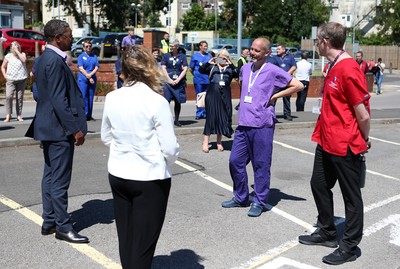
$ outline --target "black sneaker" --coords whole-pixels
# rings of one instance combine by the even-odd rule
[[[326,263],[332,265],[339,265],[348,262],[355,261],[357,258],[358,257],[354,254],[346,252],[345,251],[340,249],[341,248],[337,248],[334,252],[326,256],[324,256],[322,260]]]
[[[321,236],[318,232],[315,232],[310,235],[302,235],[298,238],[300,243],[307,245],[319,245],[328,247],[335,248],[337,247],[337,243],[336,239],[326,239]]]

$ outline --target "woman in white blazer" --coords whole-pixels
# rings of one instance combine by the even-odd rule
[[[101,138],[104,144],[110,148],[108,164],[109,179],[114,200],[114,210],[119,242],[119,249],[122,268],[151,268],[152,261],[155,249],[165,216],[171,183],[171,166],[175,161],[179,153],[179,148],[173,126],[173,119],[168,102],[161,94],[162,86],[162,74],[150,51],[142,46],[133,46],[128,48],[123,52],[121,57],[122,73],[125,78],[123,87],[107,94],[104,109],[101,132]]]

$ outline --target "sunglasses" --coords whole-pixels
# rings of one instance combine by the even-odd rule
[[[85,48],[91,48],[93,46],[85,46]]]

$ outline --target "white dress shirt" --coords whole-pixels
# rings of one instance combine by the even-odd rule
[[[179,153],[179,146],[174,132],[173,119],[169,104],[163,96],[155,92],[143,83],[139,82],[130,87],[123,87],[108,93],[105,100],[101,132],[101,140],[105,145],[110,147],[110,153],[108,163],[108,172],[114,176],[130,180],[147,181],[170,178],[172,174],[170,168],[177,158]]]
[[[312,65],[307,60],[303,59],[298,62],[297,63],[297,68],[295,76],[299,81],[308,81],[310,80],[310,76],[312,73]]]

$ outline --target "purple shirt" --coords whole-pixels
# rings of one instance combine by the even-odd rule
[[[123,38],[122,42],[121,47],[124,48],[128,45],[134,46],[136,42],[136,38],[134,36],[130,36],[129,34]]]
[[[281,88],[286,87],[292,79],[292,76],[280,68],[270,63],[266,63],[259,75],[256,79],[250,92],[248,92],[250,73],[252,73],[253,82],[260,69],[254,72],[252,70],[253,63],[248,63],[243,66],[240,73],[240,79],[242,82],[242,88],[240,102],[240,108],[238,114],[238,125],[243,126],[259,128],[264,127],[271,127],[277,122],[275,114],[275,110],[274,106],[270,106],[266,107],[272,95]],[[252,103],[244,102],[244,101],[246,95],[252,96]]]

